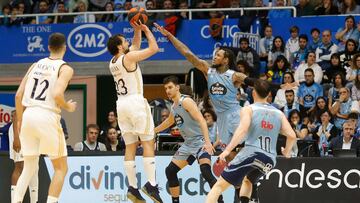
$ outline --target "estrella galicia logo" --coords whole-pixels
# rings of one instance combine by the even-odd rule
[[[210,88],[210,93],[213,95],[224,95],[228,92],[227,91],[226,87],[218,82],[213,84],[212,84]]]
[[[183,125],[184,121],[182,117],[178,114],[176,114],[175,117],[175,122],[178,127],[181,127]]]
[[[305,94],[304,100],[307,102],[313,102],[314,101],[314,97],[312,95],[308,94],[306,96]]]
[[[107,50],[106,44],[109,37],[111,37],[111,32],[106,28],[100,25],[96,24],[83,24],[73,29],[70,33],[67,39],[67,43],[69,47],[72,52],[79,56],[86,57],[95,57],[104,54]]]

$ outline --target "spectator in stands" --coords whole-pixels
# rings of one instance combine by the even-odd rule
[[[148,22],[145,24],[149,27],[152,26],[155,21],[157,17],[157,13],[151,12],[147,12],[148,18]],[[146,10],[154,10],[155,8],[155,1],[153,0],[148,0],[145,2]]]
[[[332,54],[337,53],[338,47],[338,46],[331,41],[331,31],[329,30],[324,30],[322,34],[322,43],[316,50],[316,61],[320,66],[322,69],[326,71],[330,66],[330,59]]]
[[[241,60],[237,61],[235,72],[236,71],[242,73],[243,73],[248,76],[253,77],[255,77],[253,72],[248,65],[248,63],[244,60]]]
[[[356,54],[355,54],[352,59],[352,63],[350,67],[345,68],[346,70],[346,79],[349,83],[350,82],[354,81],[357,76],[358,72],[360,69],[360,53]]]
[[[298,17],[304,16],[315,15],[315,11],[314,7],[309,4],[309,0],[299,0],[299,2],[297,6],[296,4],[297,16],[300,16]]]
[[[323,83],[332,83],[335,75],[335,73],[341,72],[344,75],[346,75],[346,69],[341,66],[340,61],[340,55],[337,53],[335,53],[331,55],[330,66],[324,73],[323,79]]]
[[[300,111],[304,117],[309,114],[312,110],[312,108],[314,108],[316,100],[318,97],[323,96],[323,90],[322,86],[314,81],[314,70],[310,68],[306,69],[304,74],[305,78],[305,83],[301,83],[301,84],[298,90],[298,102],[300,105]]]
[[[195,7],[200,9],[213,8],[216,6],[216,1],[214,0],[197,0],[196,3]],[[208,12],[196,12],[195,16],[197,17],[195,18],[200,18],[202,19],[209,18],[209,16]]]
[[[81,2],[85,3],[87,9],[89,4],[88,1],[89,0],[69,0],[68,3],[68,8],[69,12],[78,12],[78,3]]]
[[[295,109],[296,110],[292,110],[289,112],[289,116],[288,119],[296,134],[297,138],[298,138],[302,140],[307,138],[308,134],[308,130],[306,126],[302,122],[301,116],[299,111]]]
[[[112,127],[108,128],[106,133],[107,135],[105,144],[106,146],[107,151],[121,151],[125,150],[125,143],[121,136],[118,135],[116,128]]]
[[[290,8],[289,10],[270,10],[268,14],[268,16],[270,19],[275,18],[290,18],[292,15]],[[276,3],[276,7],[281,7],[285,6],[285,1],[283,0],[277,0]]]
[[[145,8],[146,2],[146,0],[132,0],[132,6],[135,7]]]
[[[345,25],[343,28],[339,28],[336,33],[335,38],[339,41],[338,48],[339,46],[338,51],[344,51],[345,47],[345,43],[346,43],[348,39],[352,39],[356,41],[354,42],[358,42],[359,41],[360,33],[357,28],[356,25],[355,19],[352,15],[345,17]]]
[[[344,87],[345,87],[346,83],[345,76],[340,72],[339,72],[335,74],[333,78],[333,87],[330,88],[328,92],[328,105],[329,109],[331,108],[335,101],[339,99],[340,97],[340,89]]]
[[[345,49],[344,51],[339,53],[340,57],[340,60],[341,66],[345,68],[346,69],[350,67],[352,63],[352,58],[357,52],[358,54],[357,47],[357,43],[356,41],[352,39],[348,39],[345,44]]]
[[[321,44],[322,43],[320,37],[320,30],[317,28],[312,28],[311,31],[311,40],[309,42],[309,51],[313,51],[315,52],[316,50]]]
[[[11,11],[11,7],[10,5],[7,5],[3,6],[2,10],[1,15],[5,15],[4,16],[3,18],[0,18],[0,25],[10,25],[10,19]]]
[[[66,15],[58,15],[60,16],[55,16],[54,21],[54,23],[72,23],[74,20],[74,16]],[[67,13],[65,6],[65,3],[63,1],[59,1],[61,2],[58,2],[57,7],[57,12],[60,13]]]
[[[273,44],[274,37],[272,35],[272,28],[270,25],[266,25],[268,26],[265,26],[265,37],[261,39],[259,43],[260,55],[260,60],[263,61],[268,61],[268,56],[272,48]]]
[[[297,96],[298,85],[290,85],[295,82],[293,74],[290,72],[285,72],[283,76],[283,80],[282,82],[281,89],[278,90],[276,96],[274,100],[274,103],[280,108],[284,107],[288,102],[287,102],[285,93],[287,89],[288,90],[293,90],[294,94],[294,98],[296,102],[298,101]]]
[[[106,146],[102,143],[97,141],[97,138],[99,134],[99,129],[98,125],[94,124],[88,124],[86,128],[86,140],[82,142],[76,143],[74,147],[74,151],[106,151]]]
[[[290,59],[289,61],[291,65],[292,69],[297,70],[298,66],[305,63],[307,55],[308,55],[308,39],[307,35],[303,34],[302,33],[299,37],[299,49],[292,54],[290,55]]]
[[[108,112],[107,121],[105,125],[102,128],[100,132],[100,136],[98,137],[98,141],[104,143],[106,142],[107,132],[109,128],[115,128],[117,130],[117,134],[120,135],[121,135],[121,131],[117,121],[118,116],[116,110],[112,110]]]
[[[315,133],[313,135],[313,139],[317,141],[320,153],[320,156],[325,156],[326,151],[329,147],[331,140],[336,137],[339,133],[338,129],[334,126],[334,124],[330,122],[331,120],[331,113],[327,110],[323,110],[320,114],[321,124],[315,129]]]
[[[355,128],[355,133],[353,137],[357,139],[360,139],[360,132],[359,113],[355,112],[353,112],[349,114],[348,120],[354,124]]]
[[[335,149],[343,149],[347,150],[354,149],[359,152],[360,148],[360,140],[356,139],[353,139],[353,136],[355,132],[355,125],[350,121],[345,121],[347,122],[343,123],[342,130],[342,136],[338,136],[331,141],[329,147],[329,149],[333,151]]]
[[[123,11],[124,9],[124,4],[127,2],[124,0],[114,0],[114,11]],[[124,14],[120,13],[114,13],[116,23],[117,22],[125,21],[124,20]]]
[[[85,20],[85,16],[82,14],[78,15],[74,18],[74,23],[94,23],[95,21],[95,16],[92,14],[86,14],[87,18]],[[87,8],[86,4],[82,1],[79,1],[77,5],[77,12],[87,12]]]
[[[295,72],[295,75],[294,75],[296,83],[301,83],[305,81],[306,80],[305,75],[305,70],[310,69],[312,69],[315,75],[315,79],[314,79],[316,83],[320,84],[322,81],[323,76],[323,72],[321,68],[315,61],[315,57],[316,57],[314,52],[308,52],[307,56],[306,57],[306,63],[301,64]]]
[[[187,9],[189,8],[188,3],[186,0],[181,0],[179,3],[179,9]],[[190,13],[186,12],[180,12],[180,15],[182,19],[187,19],[189,18],[188,15]]]
[[[292,26],[289,31],[290,33],[290,37],[287,41],[285,47],[285,55],[288,60],[289,62],[290,60],[290,56],[294,54],[295,52],[299,50],[299,36],[298,38],[299,32],[299,28],[296,26]]]
[[[282,40],[281,36],[276,36],[273,41],[273,46],[268,56],[268,62],[267,66],[270,67],[274,66],[273,65],[273,63],[278,56],[281,55],[285,56],[285,45],[283,39]]]
[[[360,12],[360,6],[356,4],[356,1],[354,0],[344,0],[341,8],[341,14],[359,14]]]
[[[334,5],[332,0],[323,0],[321,5],[320,6],[316,8],[315,13],[316,11],[316,15],[335,15],[339,14],[339,8],[335,5]]]
[[[214,148],[215,149],[220,149],[220,146],[221,142],[218,135],[218,130],[216,122],[217,118],[215,112],[209,109],[205,109],[203,112],[203,116],[205,119],[208,127],[209,133],[209,137]]]
[[[327,102],[325,98],[326,97],[321,96],[316,99],[316,104],[312,111],[310,113],[309,119],[310,123],[308,124],[308,128],[311,129],[315,129],[321,122],[320,115],[321,117],[321,112],[325,110],[328,110]]]
[[[222,48],[227,48],[233,51],[236,57],[236,61],[243,60],[247,62],[254,75],[257,76],[259,75],[260,63],[259,55],[257,53],[253,48],[249,46],[249,39],[245,37],[241,37],[243,38],[240,38],[240,48],[228,47],[224,47]]]
[[[271,83],[281,84],[283,80],[284,73],[290,71],[290,65],[285,56],[281,55],[279,55],[276,59],[273,66],[270,68],[269,69],[267,72],[268,81],[273,82]]]
[[[360,104],[360,71],[357,71],[357,75],[354,81],[353,80],[353,85],[351,90],[352,94],[351,96],[352,100],[357,102],[359,106]]]
[[[281,112],[282,110],[287,118],[292,110],[299,110],[299,105],[296,101],[295,97],[295,93],[294,90],[290,89],[286,90],[285,91],[286,104],[285,105],[281,107]]]
[[[110,14],[104,14],[101,19],[100,22],[115,22],[116,20],[116,18],[114,14],[112,13]],[[112,2],[107,2],[105,6],[105,10],[111,12],[109,11],[114,11],[114,3]]]
[[[334,117],[334,123],[337,128],[341,129],[343,124],[348,118],[348,116],[351,112],[353,108],[352,105],[353,104],[352,100],[350,96],[350,91],[348,88],[344,87],[342,88],[341,88],[339,92],[340,94],[339,99],[335,101],[335,102],[330,109],[331,112]]]
[[[51,13],[50,11],[49,13],[49,4],[47,0],[40,0],[39,3],[39,5],[38,10],[40,14]],[[41,24],[49,24],[53,22],[54,18],[53,16],[39,16],[38,19],[38,23]]]
[[[227,18],[235,19],[239,19],[241,15],[241,14],[240,10],[236,10],[238,11],[224,11],[224,15],[228,17]],[[228,8],[240,8],[240,0],[231,0],[230,7]]]

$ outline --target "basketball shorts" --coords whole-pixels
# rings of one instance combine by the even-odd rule
[[[151,114],[150,107],[146,99],[141,95],[129,95],[117,100],[117,104],[118,124],[120,128],[126,145],[136,143],[139,139],[142,141],[148,141],[154,139],[154,125],[153,118]]]
[[[21,150],[18,152],[17,152],[14,150],[13,149],[14,134],[13,133],[13,125],[11,125],[9,129],[9,155],[10,159],[11,159],[15,162],[20,162],[24,161],[22,153],[22,150]]]
[[[191,147],[185,144],[183,144],[177,151],[173,157],[173,159],[178,160],[186,160],[190,166],[191,165],[192,165],[195,160],[200,160],[198,159],[206,158],[210,159],[212,157],[207,152],[202,150],[203,145],[199,145],[198,147]]]
[[[232,137],[240,123],[240,110],[233,110],[231,111],[227,111],[220,113],[217,114],[217,119],[218,131],[219,135],[222,145],[221,147],[224,148],[229,144],[232,138]]]
[[[20,134],[21,148],[22,146],[23,156],[37,156],[41,154],[47,155],[51,158],[55,158],[60,157],[67,156],[66,142],[63,131],[61,127],[60,120],[61,116],[57,113],[50,110],[39,107],[27,107],[24,112],[22,124]]]
[[[221,175],[224,179],[235,187],[240,186],[245,176],[254,184],[256,184],[262,176],[266,175],[275,165],[275,163],[272,158],[263,153],[254,151],[250,153],[246,146],[244,149],[240,151],[224,170]]]

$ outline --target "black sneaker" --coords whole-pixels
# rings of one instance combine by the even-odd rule
[[[138,189],[133,188],[135,187],[129,186],[127,194],[128,199],[132,201],[134,203],[146,203],[145,199],[142,197]]]
[[[151,185],[150,182],[148,182],[142,187],[142,191],[148,196],[156,203],[163,203],[163,202],[159,194],[159,192],[158,185],[154,186]]]

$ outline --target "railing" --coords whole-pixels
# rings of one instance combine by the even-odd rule
[[[193,14],[194,13],[199,12],[220,11],[240,11],[240,15],[244,15],[244,11],[249,11],[270,10],[292,10],[293,17],[297,16],[296,8],[293,6],[288,6],[284,7],[255,7],[233,8],[220,8],[198,9],[172,9],[164,10],[166,9],[158,10],[148,10],[145,12],[152,13],[167,13],[188,12],[189,14],[189,20],[192,20]],[[84,15],[85,22],[87,22],[87,16],[89,15],[104,14],[124,14],[128,12],[129,11],[98,11],[94,12],[86,12],[64,13],[55,13],[33,14],[28,14],[16,15],[16,17],[35,17],[36,19],[36,24],[39,24],[39,17],[42,16],[73,16]],[[0,18],[3,18],[7,17],[9,18],[13,16],[11,15],[6,15],[8,16],[0,15]]]

